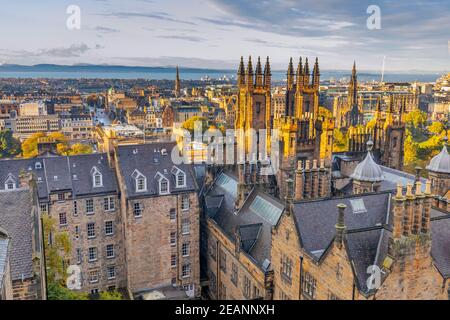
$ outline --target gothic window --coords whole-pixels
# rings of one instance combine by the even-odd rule
[[[315,278],[309,273],[304,271],[301,277],[302,292],[306,297],[311,299],[315,299],[316,295],[317,282]]]

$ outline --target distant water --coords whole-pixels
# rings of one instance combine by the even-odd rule
[[[102,79],[137,79],[160,80],[175,80],[175,71],[171,68],[169,69],[157,68],[158,70],[149,70],[148,72],[139,70],[121,71],[114,70],[108,71],[99,70],[79,71],[75,70],[67,71],[16,71],[2,70],[0,67],[0,78],[48,78],[75,79],[80,78],[93,79],[97,78]],[[184,80],[200,80],[206,77],[213,79],[217,79],[225,77],[234,80],[236,75],[236,71],[224,71],[193,69],[186,70],[180,69],[180,77]],[[389,82],[410,82],[414,81],[429,82],[434,82],[442,74],[398,73],[386,73],[384,77],[384,81]],[[350,77],[350,72],[340,71],[323,71],[321,77],[322,80],[336,79],[337,80]],[[363,81],[378,81],[382,78],[380,74],[359,72],[358,75],[358,80]],[[273,71],[272,78],[275,81],[283,81],[286,77],[285,71]]]

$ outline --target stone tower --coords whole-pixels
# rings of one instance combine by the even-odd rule
[[[238,189],[238,198],[236,202],[236,207],[240,206],[251,188],[257,184],[268,184],[268,176],[260,177],[261,167],[265,164],[266,158],[264,154],[259,153],[260,149],[266,147],[267,152],[270,153],[270,137],[272,125],[271,114],[271,72],[269,58],[267,58],[264,71],[259,57],[254,71],[251,57],[249,57],[247,68],[244,65],[243,56],[241,59],[237,75],[238,89],[237,106],[235,123],[235,127],[237,134],[237,149],[235,154],[237,155],[237,168],[239,180]]]

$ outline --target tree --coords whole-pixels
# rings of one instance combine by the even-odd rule
[[[99,293],[99,300],[123,300],[123,297],[121,293],[117,291],[104,291]]]
[[[428,131],[433,134],[438,134],[438,135],[442,133],[445,129],[444,124],[442,122],[436,121],[429,126],[428,127]]]
[[[42,137],[45,137],[47,135],[43,132],[38,132],[33,134],[22,143],[23,158],[30,158],[34,157],[38,155],[37,145],[38,143],[38,139]]]
[[[13,157],[21,153],[21,146],[19,140],[15,139],[12,134],[13,133],[9,130],[4,130],[6,131],[0,131],[0,158]]]
[[[320,105],[319,109],[319,113],[318,115],[323,117],[327,119],[329,119],[333,118],[333,116],[332,112],[324,107],[321,107]]]
[[[347,134],[344,134],[340,129],[336,128],[335,128],[333,133],[334,137],[333,153],[334,152],[343,152],[348,150],[348,139],[349,141]]]
[[[56,282],[49,282],[47,286],[47,294],[48,300],[89,300],[89,295],[86,293],[73,291],[67,288]]]
[[[86,144],[77,143],[71,146],[70,155],[89,154],[93,152],[93,150],[91,146]]]
[[[43,132],[39,132],[32,135],[22,143],[23,157],[28,158],[36,157],[38,154],[38,141],[40,138],[47,137],[53,140],[57,143],[56,146],[56,152],[60,155],[66,155],[89,154],[93,152],[93,148],[89,145],[78,143],[70,146],[68,140],[63,133],[59,132],[53,132],[47,135],[47,134]]]
[[[427,114],[424,112],[420,110],[414,110],[405,115],[405,119],[406,123],[410,126],[417,128],[425,126],[427,119]]]
[[[208,122],[206,118],[204,117],[199,116],[195,116],[187,120],[183,123],[182,128],[186,129],[187,130],[192,134],[194,133],[195,126],[201,125],[201,132],[204,133],[208,128]]]

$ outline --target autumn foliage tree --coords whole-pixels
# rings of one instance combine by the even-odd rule
[[[88,154],[93,152],[92,147],[89,145],[78,143],[71,146],[70,147],[68,139],[60,132],[53,132],[47,135],[47,134],[43,132],[39,132],[32,135],[22,143],[22,147],[23,157],[28,158],[36,157],[38,154],[38,145],[39,139],[45,137],[49,138],[53,140],[57,143],[56,148],[56,152],[60,155],[67,155]]]

